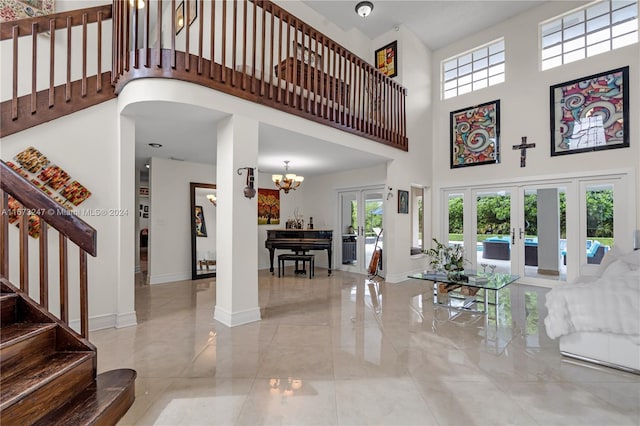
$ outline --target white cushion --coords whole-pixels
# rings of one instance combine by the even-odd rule
[[[597,274],[598,276],[602,276],[604,272],[608,267],[610,265],[621,257],[623,253],[621,249],[614,245],[611,249],[606,252],[599,266]]]
[[[630,265],[632,269],[636,269],[640,268],[640,250],[635,250],[621,257],[621,260]]]
[[[619,276],[623,275],[631,270],[630,266],[626,263],[621,260],[616,260],[607,267],[603,273],[601,277],[608,277]]]

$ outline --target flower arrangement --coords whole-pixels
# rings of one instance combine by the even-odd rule
[[[446,273],[447,275],[454,274],[458,274],[464,270],[464,263],[468,262],[464,257],[464,250],[462,246],[463,245],[455,244],[451,246],[440,243],[437,239],[434,238],[435,247],[425,251],[425,253],[430,259],[430,265],[434,271]]]

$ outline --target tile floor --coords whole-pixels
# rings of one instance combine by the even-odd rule
[[[275,277],[265,271],[259,272],[262,321],[230,329],[212,320],[215,301],[215,282],[210,280],[188,281],[149,286],[140,284],[135,295],[139,326],[93,332],[89,338],[98,346],[98,371],[127,367],[137,369],[136,400],[120,425],[162,425],[365,425],[640,425],[640,376],[568,360],[559,355],[556,341],[550,340],[544,332],[544,288],[513,285],[501,292],[498,316],[493,310],[489,318],[477,314],[461,313],[433,305],[430,285],[412,280],[396,284],[368,285],[363,275],[337,271],[330,277],[319,267],[313,280],[295,276]]]

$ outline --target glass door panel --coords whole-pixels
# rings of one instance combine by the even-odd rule
[[[355,270],[358,266],[358,251],[357,246],[359,229],[358,220],[358,205],[359,191],[350,191],[339,193],[340,207],[340,216],[341,220],[340,224],[342,233],[342,264],[350,270]]]
[[[586,263],[596,265],[600,264],[605,254],[614,244],[614,183],[585,184],[585,199],[586,221],[586,241],[584,245],[586,249]]]
[[[476,270],[481,271],[511,274],[512,269],[514,232],[515,226],[512,225],[512,217],[516,217],[512,213],[512,189],[489,189],[474,191],[475,232],[472,236],[473,244],[476,249]],[[467,250],[467,255],[471,253]]]

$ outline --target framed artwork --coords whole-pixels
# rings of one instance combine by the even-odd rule
[[[54,0],[0,0],[0,22],[5,22],[14,21],[20,19],[35,17],[54,13]]]
[[[398,190],[398,213],[404,214],[408,214],[409,212],[409,192],[407,191],[402,190]]]
[[[273,225],[280,224],[280,191],[272,189],[258,188],[258,225]]]
[[[175,16],[175,22],[176,34],[177,36],[184,27],[185,23],[185,15],[184,2],[182,2],[177,6]]]
[[[296,59],[302,61],[303,59],[305,64],[308,64],[312,67],[317,67],[322,70],[322,55],[314,51],[310,51],[309,48],[303,47],[302,43],[297,43],[297,46],[294,40],[293,44],[294,44],[293,48],[296,54]]]
[[[554,156],[618,148],[629,147],[630,142],[629,129],[629,66],[550,86],[551,136],[551,155]]]
[[[207,237],[206,225],[204,216],[202,206],[195,206],[195,210],[194,215],[196,235],[198,237]]]
[[[375,51],[375,57],[374,61],[376,67],[380,72],[389,77],[395,77],[397,74],[397,41],[395,41]]]
[[[186,0],[189,8],[189,25],[193,24],[197,16],[197,0]]]
[[[495,100],[475,106],[454,111],[450,113],[450,169],[487,164],[499,163],[500,106],[500,100]]]

